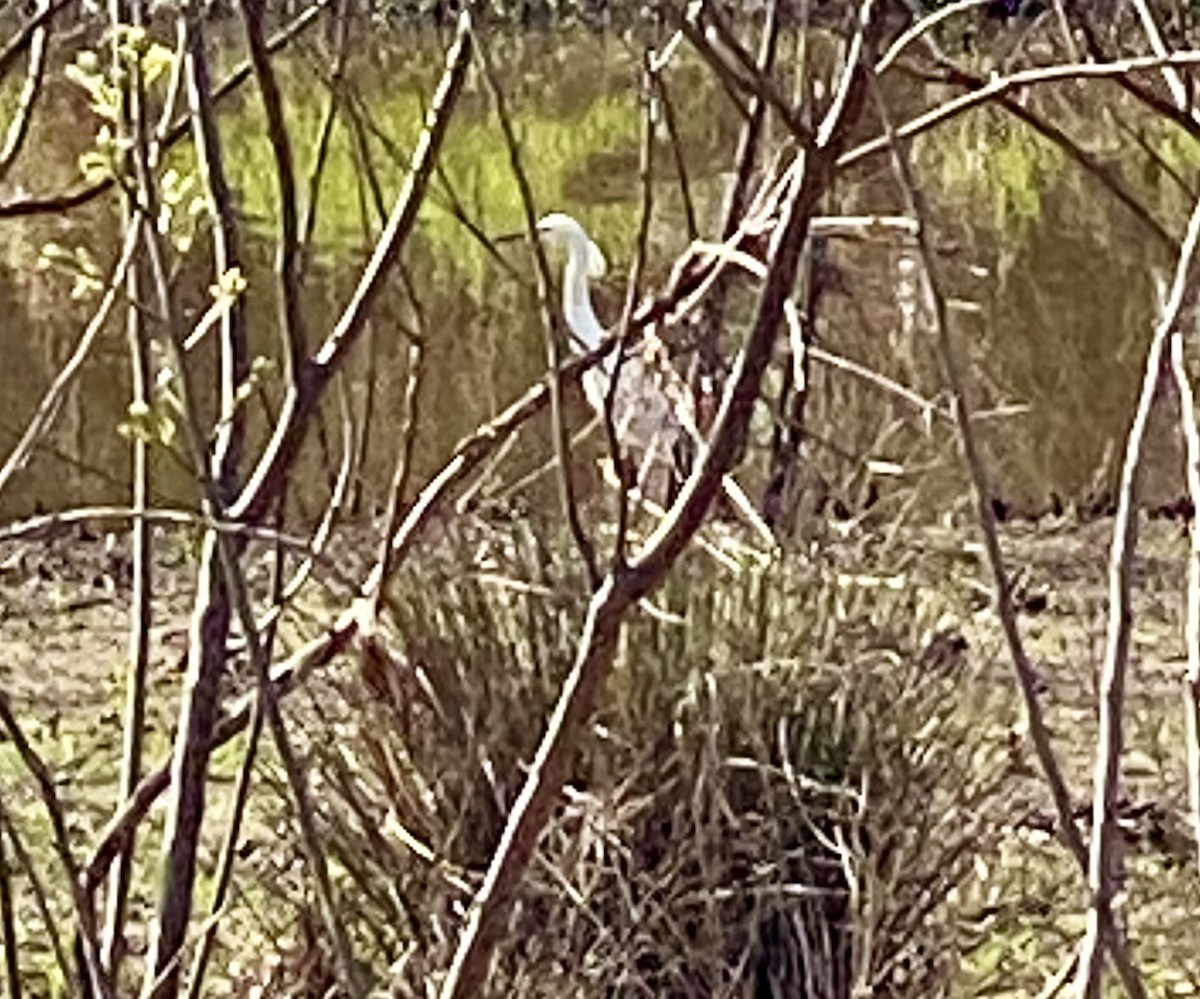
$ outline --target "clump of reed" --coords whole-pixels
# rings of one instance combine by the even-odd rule
[[[962,697],[972,681],[971,653],[945,626],[945,607],[903,567],[887,576],[871,567],[883,558],[831,545],[828,555],[722,569],[699,550],[680,561],[648,611],[629,622],[602,705],[576,755],[569,784],[522,887],[487,992],[496,996],[928,996],[938,993],[955,974],[958,951],[952,928],[977,862],[1001,837],[1007,753],[1000,731],[1011,707],[1006,689]],[[586,582],[566,542],[524,521],[448,558],[416,558],[389,593],[390,651],[353,660],[315,684],[289,711],[302,716],[324,842],[338,876],[339,903],[361,958],[397,995],[429,994],[452,953],[466,908],[481,880],[570,663],[587,599]],[[314,957],[315,929],[273,973],[294,994],[320,994],[329,965]],[[276,913],[281,929],[315,921],[309,889],[282,867],[274,881],[295,908]],[[981,702],[990,699],[997,726],[979,725]]]

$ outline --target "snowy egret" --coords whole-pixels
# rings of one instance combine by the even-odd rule
[[[658,503],[670,499],[678,466],[676,455],[700,445],[701,434],[696,425],[697,405],[681,379],[667,366],[655,366],[643,350],[627,354],[618,362],[618,352],[612,352],[583,375],[583,388],[590,406],[602,416],[606,411],[614,371],[618,380],[612,395],[612,418],[618,444],[635,460],[638,471],[636,485],[643,498]],[[577,220],[559,211],[543,217],[536,225],[545,242],[566,252],[562,292],[564,319],[581,348],[589,352],[601,346],[606,333],[592,307],[589,280],[603,276],[606,266],[603,254]],[[775,545],[770,530],[731,475],[722,476],[721,488],[733,506],[770,549]]]
[[[613,373],[617,373],[617,385],[612,394],[612,418],[618,443],[637,461],[639,488],[665,499],[674,467],[673,456],[684,432],[675,407],[668,395],[665,374],[650,365],[642,353],[627,354],[619,363],[616,350],[583,375],[582,384],[588,402],[599,415],[605,414]],[[576,219],[557,211],[538,220],[537,229],[547,243],[566,252],[562,291],[563,316],[570,330],[585,352],[599,348],[606,334],[592,306],[588,280],[602,277],[606,268],[605,256]]]

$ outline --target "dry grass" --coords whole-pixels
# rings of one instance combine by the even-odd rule
[[[944,619],[949,608],[927,588],[915,560],[889,568],[833,545],[827,555],[717,575],[701,553],[684,560],[657,599],[679,622],[644,615],[627,629],[613,684],[518,903],[489,991],[494,995],[849,995],[855,987],[898,997],[940,994],[959,969],[957,918],[981,859],[998,852],[1013,795],[1007,737],[1014,715],[1006,686],[978,684],[983,666]],[[411,564],[390,597],[398,644],[391,655],[350,664],[314,688],[301,713],[321,785],[326,838],[343,875],[342,904],[377,972],[390,965],[402,994],[422,994],[449,955],[469,886],[476,887],[571,657],[586,590],[562,547],[527,525],[494,535],[488,554]]]

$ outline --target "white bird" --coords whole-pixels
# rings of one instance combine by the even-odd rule
[[[679,377],[648,362],[644,350],[625,355],[617,369],[618,356],[615,350],[583,375],[582,383],[587,401],[598,414],[605,414],[613,372],[617,371],[617,386],[612,395],[612,416],[618,444],[636,461],[638,491],[654,505],[670,499],[671,476],[676,470],[675,456],[680,444],[700,443],[700,434],[696,426],[694,401]],[[564,319],[582,348],[589,353],[601,345],[606,334],[591,304],[589,279],[602,277],[606,268],[605,257],[577,220],[557,211],[538,220],[537,229],[549,244],[567,251],[562,290]],[[775,546],[770,530],[732,476],[725,475],[721,487],[733,505],[764,542],[768,551]]]
[[[638,487],[658,498],[664,498],[674,466],[675,449],[685,435],[676,408],[668,394],[667,375],[648,364],[643,354],[636,351],[623,357],[618,370],[618,351],[612,351],[597,365],[585,372],[581,381],[588,403],[601,416],[606,411],[613,372],[617,371],[617,386],[612,395],[612,418],[618,442],[636,463]],[[606,334],[592,306],[588,280],[601,277],[606,271],[605,257],[578,221],[558,211],[542,217],[536,225],[546,242],[567,252],[562,287],[563,316],[582,350],[589,352],[600,346]]]

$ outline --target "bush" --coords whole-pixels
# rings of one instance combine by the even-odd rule
[[[1003,742],[964,713],[962,688],[971,681],[960,635],[936,631],[937,602],[911,577],[893,587],[828,560],[783,562],[714,574],[709,555],[697,552],[682,562],[659,597],[658,615],[644,614],[627,629],[606,700],[522,891],[490,990],[494,995],[692,995],[929,996],[944,988],[955,970],[952,909],[1002,821]],[[388,654],[366,655],[315,691],[305,711],[330,854],[342,869],[342,904],[377,972],[390,965],[414,996],[448,960],[462,912],[493,851],[572,655],[587,586],[539,543],[530,527],[449,554],[412,563],[390,597],[397,647]]]

